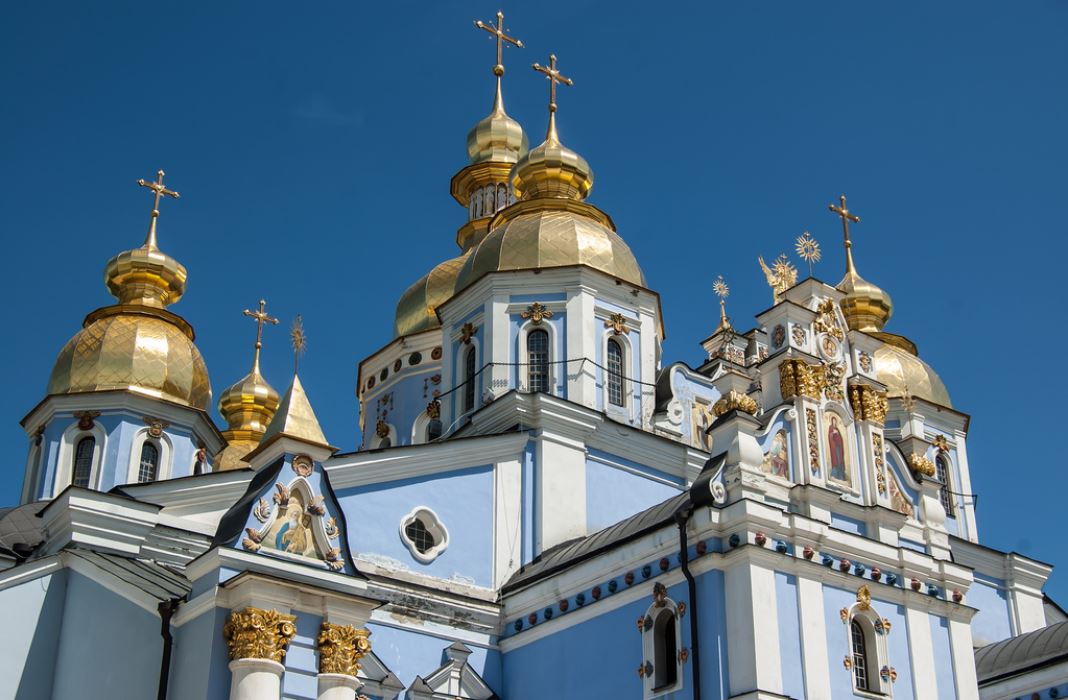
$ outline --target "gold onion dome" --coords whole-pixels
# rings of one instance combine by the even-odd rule
[[[206,410],[212,400],[206,364],[194,343],[194,329],[182,318],[164,308],[180,299],[185,290],[187,274],[183,265],[157,248],[156,223],[160,195],[178,196],[163,187],[161,170],[157,182],[138,181],[157,193],[150,226],[144,245],[118,254],[108,261],[105,271],[105,282],[110,293],[116,297],[118,304],[97,309],[86,317],[82,329],[60,350],[49,380],[47,394],[61,394],[117,390],[127,390]]]
[[[952,408],[951,400],[947,389],[935,370],[916,355],[914,346],[908,341],[898,336],[881,333],[876,336],[887,342],[875,352],[874,359],[877,379],[887,386],[887,396],[901,398],[909,397],[922,399],[938,405]]]
[[[561,143],[556,128],[555,86],[558,82],[571,83],[555,69],[555,56],[551,56],[548,69],[535,64],[535,69],[549,76],[551,88],[549,124],[545,141],[519,159],[512,171],[511,178],[515,195],[520,201],[499,212],[491,223],[492,229],[465,262],[455,288],[462,289],[489,273],[507,270],[537,269],[583,265],[596,269],[636,285],[645,286],[644,276],[633,253],[617,233],[608,215],[584,201],[593,186],[593,172],[585,159]]]
[[[437,307],[450,299],[456,290],[457,277],[469,254],[465,254],[439,264],[407,289],[402,295],[397,305],[394,328],[394,337],[400,337],[439,327],[440,323],[436,313]]]
[[[481,120],[472,128],[467,137],[467,150],[471,165],[489,161],[507,163],[514,163],[527,153],[528,145],[527,137],[520,124],[505,112],[502,98],[500,77],[498,76],[496,93],[493,108],[490,114]]]
[[[871,332],[881,331],[893,313],[893,305],[889,294],[877,286],[863,279],[856,271],[852,264],[852,258],[849,254],[846,274],[836,287],[846,295],[839,302],[850,329]]]

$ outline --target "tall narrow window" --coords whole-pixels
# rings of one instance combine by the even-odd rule
[[[549,336],[547,330],[532,330],[527,337],[528,387],[530,392],[549,392]]]
[[[158,475],[159,457],[159,449],[157,445],[152,442],[146,440],[142,446],[139,465],[138,478],[138,483],[143,483],[155,481]]]
[[[657,617],[654,623],[655,650],[654,659],[654,691],[663,688],[674,686],[678,680],[677,671],[677,635],[675,614],[673,610],[664,609]]]
[[[503,184],[497,184],[497,197],[496,206],[498,211],[508,205],[508,192],[507,185]]]
[[[852,655],[852,670],[854,677],[855,687],[860,690],[869,690],[869,674],[866,641],[863,629],[858,621],[854,619],[850,622]]]
[[[954,506],[950,477],[950,471],[949,460],[945,455],[940,453],[936,457],[936,477],[941,483],[939,490],[939,497],[948,518],[949,517],[955,517],[953,508]]]
[[[624,406],[623,380],[624,354],[620,343],[614,339],[609,339],[607,343],[607,388],[609,404],[616,406]]]
[[[88,488],[90,485],[95,447],[95,437],[91,436],[85,436],[76,444],[72,474],[72,485],[79,487]]]
[[[464,372],[464,382],[463,407],[464,412],[473,410],[475,405],[476,363],[476,351],[474,347],[470,347],[467,351],[464,358],[465,367]]]

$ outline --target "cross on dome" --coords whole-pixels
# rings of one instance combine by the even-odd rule
[[[153,208],[151,212],[151,220],[149,230],[145,242],[144,247],[151,249],[157,248],[156,221],[159,215],[159,205],[162,197],[166,196],[178,199],[180,195],[177,191],[166,188],[163,181],[165,174],[164,170],[160,169],[157,173],[157,177],[156,181],[147,181],[143,179],[138,179],[137,184],[153,191],[154,195]]]
[[[532,66],[533,69],[546,75],[550,82],[550,93],[549,108],[550,116],[549,125],[547,133],[547,141],[558,141],[555,120],[555,114],[557,110],[556,97],[556,89],[557,83],[562,83],[573,87],[573,80],[561,74],[557,67],[557,57],[551,53],[548,67],[535,63]]]
[[[474,25],[478,28],[484,30],[495,37],[496,49],[496,64],[493,69],[494,74],[499,78],[504,74],[503,57],[503,50],[505,43],[511,44],[519,48],[523,47],[522,41],[516,38],[507,35],[503,26],[503,12],[498,11],[496,15],[497,19],[496,24],[488,24],[476,19]]]
[[[847,209],[846,202],[846,197],[843,193],[840,197],[840,205],[830,204],[829,210],[839,216],[842,221],[847,262],[847,273],[855,270],[851,250],[852,245],[849,234],[849,222],[860,223],[860,217],[853,214]]]
[[[257,327],[253,370],[258,370],[259,366],[260,351],[262,347],[262,336],[263,324],[268,323],[274,325],[279,324],[279,319],[269,316],[265,311],[266,301],[262,299],[259,302],[258,310],[252,311],[247,309],[243,311],[243,314],[256,320]]]

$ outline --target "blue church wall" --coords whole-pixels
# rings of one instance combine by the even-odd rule
[[[391,385],[387,389],[371,398],[365,398],[365,404],[368,415],[364,430],[369,437],[373,437],[378,416],[383,413],[383,421],[395,428],[397,438],[394,445],[411,445],[415,421],[426,411],[427,404],[433,400],[433,390],[445,391],[440,384],[436,385],[430,382],[429,378],[440,371],[439,363],[429,363],[424,359],[424,365],[418,366],[422,371],[412,373],[407,366],[401,371],[410,372]],[[366,446],[374,444],[367,441]],[[381,400],[388,396],[386,401]]]
[[[178,627],[173,630],[173,650],[168,697],[174,700],[195,700],[228,698],[231,680],[228,650],[223,637],[223,630],[229,611],[222,609],[212,609]]]
[[[372,621],[367,627],[371,632],[370,639],[374,653],[399,679],[407,688],[417,676],[425,678],[442,666],[445,661],[443,651],[456,640],[387,625]],[[471,668],[483,678],[497,694],[501,696],[501,684],[500,657],[499,652],[464,642],[472,651],[467,661]]]
[[[831,512],[831,526],[837,529],[860,535],[866,535],[866,524],[862,521]]]
[[[794,698],[800,699],[805,697],[803,662],[796,576],[776,571],[775,578],[778,621],[780,656],[782,667],[783,690],[785,695]]]
[[[984,576],[978,572],[974,572],[974,582],[967,594],[967,604],[978,609],[971,622],[973,640],[976,645],[984,645],[1002,640],[1012,636],[1009,600],[1002,580]]]
[[[718,570],[711,570],[697,577],[696,584],[698,603],[700,654],[702,692],[704,697],[729,698],[728,653],[726,622],[726,604],[723,572]],[[682,619],[684,634],[688,635],[690,622],[688,616]]]
[[[938,698],[952,698],[957,697],[955,677],[952,665],[952,655],[948,621],[943,616],[929,615],[931,631],[932,644],[938,689]]]
[[[842,664],[843,660],[850,650],[849,630],[838,612],[843,608],[850,608],[856,601],[856,592],[824,584],[823,588],[825,625],[827,633],[827,650],[830,669],[831,700],[852,700],[856,697],[853,691],[851,671]],[[876,598],[878,586],[872,586],[872,607],[877,614],[891,623],[891,633],[887,635],[888,662],[898,672],[897,680],[893,685],[893,696],[898,700],[905,700],[914,697],[908,641],[908,634],[904,607]]]
[[[510,700],[540,700],[547,697],[560,697],[564,688],[568,697],[615,698],[641,697],[643,683],[635,671],[643,661],[643,640],[634,623],[645,614],[652,603],[651,586],[649,595],[507,652],[503,656],[503,693],[498,693]],[[691,662],[683,665],[684,682],[681,691],[660,696],[666,700],[689,698],[692,692]],[[668,587],[668,597],[677,602],[688,602],[685,582]],[[689,610],[680,623],[682,647],[691,648],[689,629]],[[709,607],[701,607],[701,621],[714,617],[723,618],[722,610]],[[705,687],[715,687],[716,678],[703,679]],[[715,655],[716,640],[709,640],[710,652]],[[707,641],[702,637],[702,656]],[[707,666],[703,663],[702,674]]]
[[[652,469],[623,458],[590,449],[587,460],[587,527],[589,532],[594,532],[614,524],[625,518],[662,502],[678,494],[682,485],[679,478]],[[610,463],[625,466],[639,473],[632,473]],[[647,473],[652,478],[645,478],[640,473]],[[677,486],[652,479],[672,482]]]
[[[158,618],[80,574],[70,571],[57,657],[59,661],[55,674],[54,697],[83,697],[87,689],[92,689],[93,697],[106,697],[110,700],[141,700],[155,696],[158,686],[162,645]],[[106,644],[106,656],[101,654],[102,644]]]
[[[354,555],[365,554],[388,557],[415,571],[447,579],[458,576],[484,587],[492,586],[493,534],[493,467],[484,465],[432,476],[393,481],[338,490],[336,494],[343,510],[348,514],[347,542]],[[400,537],[400,522],[416,507],[426,507],[433,511],[448,532],[449,546],[434,560],[425,565],[414,558]]]
[[[0,655],[0,696],[17,700],[44,700],[52,698],[53,680],[64,610],[68,570],[62,570],[54,574],[34,579],[0,591],[0,607],[4,612],[5,622],[16,634],[7,636],[4,645],[4,653]]]
[[[304,613],[296,613],[296,632],[290,643],[285,659],[285,672],[283,677],[282,700],[316,700],[318,680],[317,638],[322,622],[322,617]]]

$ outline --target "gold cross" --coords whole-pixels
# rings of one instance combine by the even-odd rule
[[[159,215],[159,205],[162,197],[167,196],[178,199],[180,195],[175,191],[165,188],[163,180],[165,173],[161,168],[157,174],[157,180],[154,182],[141,179],[137,180],[138,185],[148,188],[154,192],[154,200],[149,231],[145,243],[145,247],[152,249],[156,248],[156,220]]]
[[[550,113],[555,113],[557,108],[556,101],[556,87],[557,83],[563,83],[569,86],[573,86],[573,81],[560,73],[556,66],[557,57],[551,53],[549,66],[545,67],[535,63],[532,65],[533,69],[546,75],[550,81],[550,100],[549,109]]]
[[[266,300],[261,299],[259,302],[259,307],[257,311],[243,310],[244,315],[255,319],[257,323],[257,329],[254,362],[254,368],[258,370],[260,352],[262,345],[262,332],[264,323],[268,323],[274,325],[278,324],[279,320],[268,315],[265,311]]]
[[[494,74],[499,77],[504,74],[503,57],[503,47],[506,42],[520,48],[524,47],[522,41],[507,35],[503,27],[503,13],[499,10],[496,15],[497,19],[496,24],[488,24],[478,20],[473,23],[478,28],[488,32],[496,38],[496,64],[493,70]]]
[[[860,223],[860,218],[849,211],[846,206],[846,197],[844,194],[840,196],[840,205],[837,206],[833,204],[829,205],[829,210],[838,215],[842,220],[847,261],[847,272],[854,270],[851,252],[851,242],[849,234],[849,222]]]

